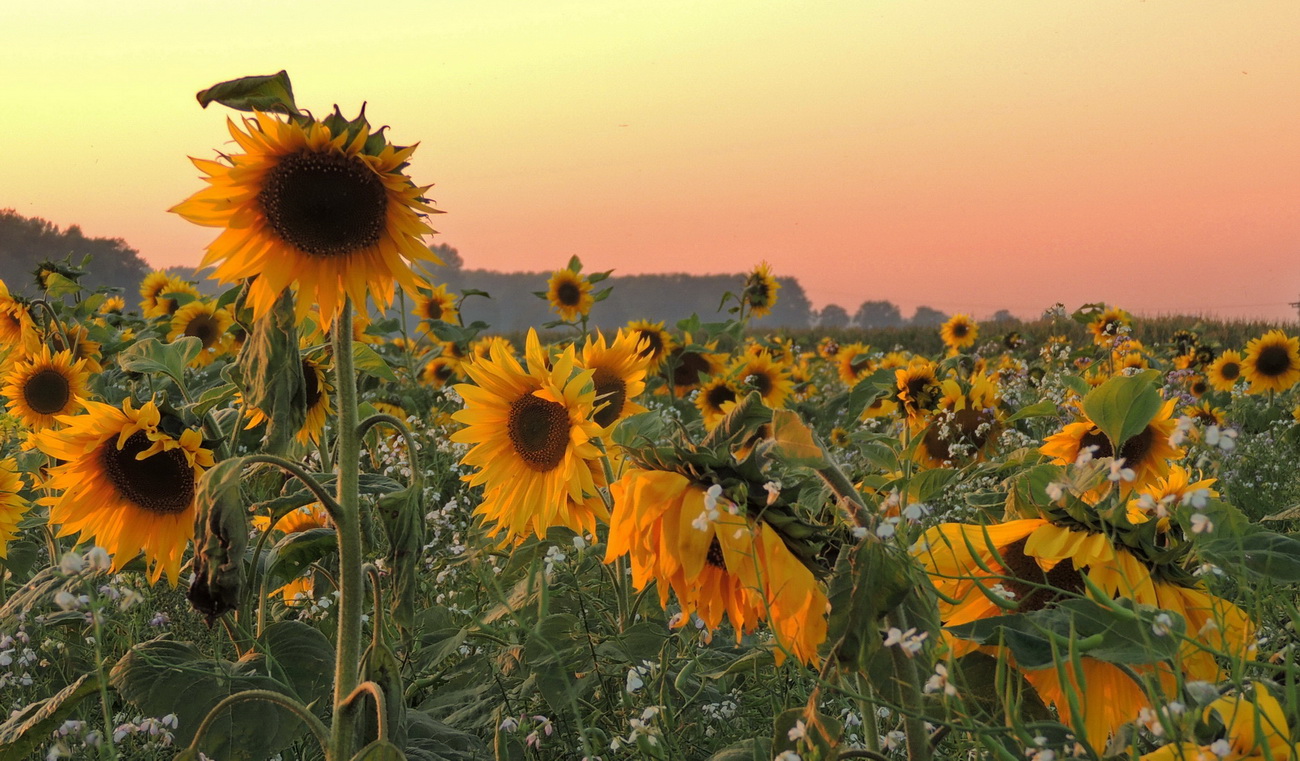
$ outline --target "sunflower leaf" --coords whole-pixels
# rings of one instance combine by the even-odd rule
[[[1003,422],[1009,424],[1024,419],[1051,416],[1058,414],[1058,405],[1052,399],[1045,399],[1038,402],[1023,407],[1006,418]]]
[[[1144,371],[1131,376],[1118,376],[1110,379],[1089,393],[1083,400],[1083,408],[1088,417],[1111,441],[1114,451],[1118,453],[1126,441],[1143,431],[1160,410],[1163,403],[1157,385],[1158,371]]]
[[[318,527],[290,534],[279,541],[272,550],[268,571],[268,585],[272,587],[282,585],[303,575],[311,565],[326,556],[336,551],[337,543],[336,531],[332,528]]]
[[[393,620],[405,635],[410,636],[415,608],[415,598],[419,583],[421,550],[425,542],[425,522],[421,488],[407,488],[379,497],[377,511],[388,539],[387,563],[393,578],[390,603]]]
[[[328,697],[332,688],[332,680],[335,662],[335,651],[332,643],[321,631],[300,621],[286,620],[270,624],[258,639],[258,648],[266,655],[268,672],[290,689],[303,704],[308,705]]]
[[[215,102],[237,110],[275,112],[298,115],[289,75],[284,69],[273,75],[248,76],[219,83],[197,93],[196,97],[203,109]]]
[[[356,340],[353,344],[354,363],[357,371],[366,373],[374,377],[394,383],[398,382],[398,378],[383,358],[365,343]]]
[[[789,410],[774,410],[772,414],[772,437],[775,443],[773,451],[779,455],[782,461],[789,465],[815,468],[822,467],[825,463],[825,454],[814,439],[812,431],[804,423],[797,414]]]
[[[33,702],[14,712],[0,727],[0,747],[4,759],[20,759],[48,743],[52,735],[72,713],[80,701],[99,692],[101,684],[97,673],[83,675],[56,694],[42,700]]]
[[[185,390],[184,369],[191,360],[197,356],[202,347],[200,339],[190,336],[182,336],[172,343],[164,344],[154,338],[143,340],[128,347],[117,356],[121,369],[134,373],[147,374],[161,373],[171,378],[183,391]]]
[[[248,327],[248,336],[237,360],[239,368],[236,378],[247,406],[261,411],[268,421],[264,441],[264,450],[272,454],[283,454],[296,433],[305,423],[307,411],[306,387],[291,294],[287,289],[277,300],[272,310]],[[240,313],[248,292],[247,286],[238,299],[236,313]]]

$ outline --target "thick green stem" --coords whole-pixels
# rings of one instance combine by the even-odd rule
[[[903,706],[907,709],[904,715],[904,727],[909,761],[929,761],[932,757],[928,731],[922,718],[923,714],[921,680],[921,675],[915,660],[906,653],[901,646],[889,647],[895,673],[894,677],[898,682]],[[909,626],[906,614],[901,608],[897,608],[886,617],[887,623],[907,632]]]
[[[339,555],[339,595],[333,716],[329,757],[330,761],[342,761],[351,757],[355,751],[354,725],[346,706],[348,698],[358,686],[361,649],[361,622],[365,593],[362,565],[362,546],[359,507],[360,436],[358,428],[357,395],[352,342],[352,304],[348,298],[334,325],[332,334],[338,414],[337,475],[336,500],[340,515],[335,518]]]

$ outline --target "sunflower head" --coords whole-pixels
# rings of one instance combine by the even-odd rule
[[[30,429],[39,430],[54,426],[56,416],[72,414],[81,407],[86,394],[89,375],[85,360],[74,360],[71,353],[66,350],[52,354],[47,346],[42,346],[40,351],[15,364],[7,374],[2,392],[9,400],[7,406],[11,412],[19,417]]]
[[[780,285],[772,274],[768,264],[764,261],[746,276],[740,296],[742,304],[746,305],[753,317],[760,318],[769,314],[777,301],[777,295]]]
[[[848,386],[852,387],[875,370],[877,365],[872,356],[870,347],[866,344],[858,342],[853,342],[839,347],[834,359],[840,379]]]
[[[269,312],[282,290],[297,284],[297,320],[303,320],[313,304],[331,324],[347,299],[364,306],[368,292],[384,307],[392,303],[395,283],[413,294],[421,281],[411,269],[411,262],[441,263],[421,239],[434,231],[422,220],[422,215],[437,212],[423,198],[427,187],[418,187],[402,172],[415,148],[392,146],[361,117],[347,122],[339,114],[320,121],[298,113],[284,119],[259,111],[240,126],[230,121],[228,130],[243,151],[217,161],[194,159],[208,186],[171,210],[194,223],[223,229],[201,264],[216,267],[213,276],[225,283],[254,278],[248,297],[256,318]]]
[[[1207,379],[1211,386],[1220,391],[1231,391],[1242,377],[1243,363],[1241,353],[1235,350],[1226,350],[1212,361],[1207,371]]]
[[[200,351],[191,362],[192,367],[205,367],[224,354],[228,353],[233,342],[227,331],[233,323],[233,319],[228,309],[216,307],[215,303],[207,300],[197,300],[179,308],[172,317],[167,338],[169,342],[184,336],[199,338],[201,345]]]
[[[944,344],[952,351],[959,351],[974,345],[978,338],[978,326],[970,316],[965,314],[957,314],[946,321],[941,327],[940,334]]]
[[[895,394],[897,402],[901,405],[908,417],[912,418],[937,409],[942,395],[942,389],[936,376],[936,367],[932,362],[918,358],[906,366],[895,371],[896,390]]]
[[[566,268],[554,272],[549,279],[547,285],[546,297],[553,311],[565,322],[574,322],[588,315],[594,303],[592,292],[592,285],[589,279],[576,270]]]
[[[420,329],[428,333],[430,327],[429,323],[439,321],[449,323],[456,323],[459,316],[455,295],[447,292],[447,287],[444,283],[427,292],[423,288],[414,303],[413,312],[420,320]]]
[[[676,345],[669,351],[666,365],[671,371],[665,370],[665,376],[670,375],[673,389],[677,396],[684,396],[700,386],[703,377],[717,375],[723,371],[723,357],[715,352],[717,342],[711,342],[702,348],[694,344],[691,334],[686,332],[680,344]],[[650,358],[646,356],[647,363]]]
[[[628,332],[636,336],[639,353],[648,359],[648,371],[657,370],[674,346],[674,340],[670,333],[665,330],[663,322],[633,321],[627,325]]]
[[[592,372],[592,380],[596,393],[596,409],[592,418],[604,429],[631,415],[646,411],[645,407],[632,401],[644,391],[646,370],[648,359],[640,354],[635,335],[618,330],[614,342],[607,344],[604,336],[598,332],[595,342],[589,336],[582,350],[579,366]]]
[[[1284,392],[1300,381],[1300,338],[1287,336],[1282,330],[1273,330],[1247,344],[1245,357],[1242,361],[1242,374],[1250,384],[1249,393]]]
[[[16,461],[11,458],[0,461],[0,559],[6,558],[8,545],[20,532],[19,524],[30,507],[30,503],[20,495],[25,485]]]
[[[1093,335],[1094,343],[1098,346],[1112,346],[1117,338],[1128,335],[1131,329],[1132,321],[1131,315],[1124,310],[1116,307],[1107,307],[1096,314],[1088,324],[1088,330]]]
[[[435,388],[441,388],[458,380],[462,377],[459,367],[461,361],[449,356],[438,356],[430,360],[422,369],[420,375],[420,380]]]
[[[711,429],[726,416],[728,410],[742,395],[732,381],[726,376],[716,376],[707,379],[703,382],[695,399],[695,405],[700,410],[706,428]]]

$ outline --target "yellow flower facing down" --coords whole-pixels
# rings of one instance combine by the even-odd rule
[[[646,370],[648,358],[639,354],[635,335],[618,330],[614,342],[607,344],[604,336],[598,332],[596,342],[588,337],[583,347],[578,365],[583,369],[592,371],[592,380],[596,393],[596,410],[592,419],[603,428],[608,428],[618,421],[647,410],[633,400],[644,391]]]
[[[1256,394],[1268,391],[1277,392],[1285,391],[1300,381],[1300,338],[1290,337],[1280,330],[1273,330],[1247,344],[1245,357],[1242,361],[1242,374],[1249,383],[1249,393]]]
[[[17,470],[17,462],[11,458],[0,461],[0,559],[7,558],[7,547],[12,540],[17,537],[21,520],[30,507],[30,503],[19,494],[24,489],[24,480]]]
[[[1224,738],[1209,745],[1202,745],[1192,742],[1171,743],[1141,757],[1141,761],[1279,761],[1300,758],[1300,743],[1291,743],[1291,731],[1281,704],[1271,695],[1263,684],[1255,682],[1251,699],[1239,694],[1221,697],[1206,707],[1201,718],[1207,723],[1213,715],[1223,727]]]
[[[743,303],[749,307],[750,313],[754,318],[760,318],[769,314],[777,301],[777,295],[780,285],[772,274],[767,262],[761,262],[752,272],[747,275],[740,297]]]
[[[726,616],[736,632],[737,641],[766,619],[779,643],[775,654],[779,664],[787,651],[804,664],[817,662],[817,649],[826,637],[827,596],[813,574],[798,560],[769,525],[729,511],[725,498],[711,503],[708,488],[674,472],[632,469],[610,487],[614,505],[605,562],[628,555],[634,585],[639,591],[655,580],[661,606],[667,607],[670,590],[681,607],[680,627],[696,615],[712,632]]]
[[[197,481],[203,472],[214,464],[212,452],[203,447],[200,432],[187,428],[178,439],[159,430],[160,412],[151,401],[136,411],[128,398],[122,408],[87,400],[85,414],[59,417],[65,428],[40,430],[33,438],[39,450],[65,464],[51,468],[44,486],[53,494],[38,501],[50,507],[49,522],[59,526],[58,536],[79,535],[79,541],[92,541],[113,556],[114,572],[143,552],[152,584],[164,574],[173,586],[177,583],[183,553],[193,535]]]
[[[588,315],[595,302],[591,292],[592,286],[588,278],[570,269],[562,269],[554,272],[547,282],[547,298],[553,311],[564,321],[573,322]]]
[[[303,425],[295,434],[295,440],[300,444],[319,443],[323,434],[327,420],[334,413],[331,397],[334,387],[329,381],[325,366],[316,360],[305,356],[301,360],[301,368],[304,380],[306,415]],[[267,421],[267,417],[263,411],[250,406],[246,411],[248,419],[245,430],[253,429]]]
[[[979,331],[977,323],[969,316],[965,314],[957,314],[950,318],[942,325],[940,333],[943,343],[952,351],[958,351],[973,346],[978,339]]]
[[[73,360],[71,353],[67,350],[52,354],[47,346],[42,346],[40,351],[14,364],[5,379],[5,386],[0,392],[9,400],[6,407],[31,429],[38,430],[54,426],[56,416],[72,414],[82,407],[82,401],[87,395],[89,376],[85,360]]]
[[[606,485],[595,440],[601,435],[601,426],[592,418],[597,399],[591,370],[579,371],[572,346],[549,364],[534,330],[529,330],[524,368],[501,345],[493,345],[489,359],[466,363],[462,369],[472,382],[455,386],[466,406],[451,417],[466,427],[450,435],[453,441],[472,445],[460,462],[477,470],[464,478],[473,486],[484,486],[484,498],[475,511],[489,520],[491,537],[504,533],[506,540],[520,542],[530,535],[543,537],[551,526],[565,526],[578,533],[595,533],[597,521],[609,518],[596,489]]]
[[[283,289],[297,283],[297,318],[301,322],[312,305],[317,305],[326,320],[332,322],[348,296],[361,309],[369,293],[379,305],[391,305],[396,284],[413,294],[420,282],[409,263],[440,261],[421,239],[433,232],[421,215],[438,212],[422,198],[428,188],[416,186],[402,171],[416,147],[397,148],[386,143],[375,154],[365,149],[372,135],[367,124],[336,134],[323,122],[301,118],[286,120],[261,112],[243,120],[243,129],[229,120],[229,132],[243,151],[219,161],[192,159],[209,185],[170,210],[199,225],[224,228],[202,261],[202,267],[217,265],[213,276],[225,283],[256,277],[248,297],[256,318],[268,312]]]

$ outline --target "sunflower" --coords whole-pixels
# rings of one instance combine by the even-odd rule
[[[49,522],[60,526],[58,536],[79,535],[78,541],[92,541],[112,554],[114,572],[143,551],[151,584],[165,573],[172,586],[178,581],[182,555],[193,533],[197,482],[204,470],[214,464],[212,452],[202,446],[202,437],[197,430],[185,429],[177,439],[159,429],[160,413],[152,401],[136,411],[128,397],[122,408],[87,400],[85,414],[61,417],[67,427],[36,432],[34,442],[41,451],[64,464],[51,468],[45,486],[56,495],[42,498],[39,503],[50,506]]]
[[[820,339],[816,349],[817,355],[824,360],[831,361],[836,357],[841,347],[839,343],[830,336],[824,336]]]
[[[663,321],[655,323],[647,321],[633,321],[627,325],[627,331],[637,336],[637,345],[641,347],[640,353],[648,358],[649,362],[647,370],[653,371],[658,369],[673,347],[674,343],[672,336],[665,330]]]
[[[1092,318],[1087,327],[1089,331],[1093,335],[1094,345],[1111,347],[1119,336],[1127,336],[1131,328],[1132,318],[1130,314],[1124,310],[1116,307],[1108,307]]]
[[[1190,473],[1180,465],[1173,464],[1167,477],[1157,479],[1152,483],[1136,491],[1126,505],[1127,517],[1130,523],[1138,524],[1150,521],[1150,512],[1156,513],[1160,530],[1166,530],[1170,524],[1168,514],[1182,502],[1183,498],[1190,494],[1204,490],[1207,497],[1218,497],[1218,492],[1211,488],[1217,479],[1211,478],[1192,482]]]
[[[974,375],[966,388],[955,379],[946,379],[941,385],[943,395],[939,402],[939,409],[932,418],[917,417],[912,422],[913,434],[922,437],[921,445],[915,455],[921,463],[930,467],[944,467],[949,464],[979,459],[996,439],[1000,429],[1000,419],[997,411],[1000,401],[996,386],[987,375]]]
[[[70,415],[81,408],[86,395],[89,376],[85,360],[74,360],[67,350],[52,354],[47,346],[42,346],[40,351],[16,363],[5,378],[5,386],[0,391],[8,400],[7,408],[16,415],[33,431],[51,427],[55,424],[55,416]]]
[[[320,503],[316,502],[290,511],[273,523],[269,516],[258,515],[253,517],[252,524],[259,531],[265,532],[273,530],[287,536],[293,534],[319,528],[329,528],[333,525],[328,513]],[[315,573],[308,571],[303,575],[272,591],[272,594],[280,594],[285,605],[299,605],[313,598]]]
[[[84,360],[87,371],[94,373],[100,373],[104,369],[99,360],[102,358],[100,342],[89,340],[89,333],[86,327],[82,325],[71,325],[66,327],[68,338],[71,342],[71,346],[67,345],[62,332],[56,331],[51,334],[50,340],[54,350],[59,351],[70,350],[74,358],[78,360]]]
[[[25,485],[15,460],[11,458],[0,461],[0,559],[6,558],[8,544],[19,535],[19,524],[24,515],[30,507],[30,503],[20,495]]]
[[[35,350],[40,341],[34,323],[26,306],[11,296],[4,282],[0,279],[0,350],[8,350],[7,359],[13,359]]]
[[[126,307],[125,300],[120,296],[115,295],[107,298],[99,305],[98,312],[103,315],[120,315],[124,313]]]
[[[793,390],[789,368],[783,363],[774,359],[766,350],[755,354],[741,356],[734,361],[728,371],[742,389],[750,389],[758,391],[765,406],[774,409],[781,409]]]
[[[679,397],[684,397],[693,390],[699,387],[704,377],[718,375],[724,371],[724,356],[715,352],[717,342],[711,342],[701,351],[689,348],[693,343],[691,335],[688,331],[684,336],[680,345],[674,345],[669,352],[665,364],[670,370],[672,390]],[[661,389],[660,393],[666,393],[666,389]]]
[[[517,353],[516,348],[510,340],[501,336],[487,336],[473,341],[469,348],[469,355],[479,360],[486,360],[491,358],[498,347],[507,354],[513,355]]]
[[[1287,336],[1282,330],[1273,330],[1258,338],[1251,340],[1246,347],[1246,353],[1241,366],[1243,375],[1249,383],[1249,393],[1255,394],[1270,391],[1282,392],[1292,387],[1300,378],[1300,339]]]
[[[895,397],[910,419],[936,409],[942,396],[942,389],[936,377],[936,368],[933,362],[920,358],[915,358],[906,367],[895,369],[896,390]]]
[[[473,486],[484,486],[483,501],[475,511],[491,522],[490,536],[505,533],[506,540],[522,541],[530,534],[543,537],[551,526],[565,526],[578,533],[595,533],[597,522],[609,517],[596,489],[606,485],[595,440],[601,435],[601,426],[592,418],[597,399],[592,370],[578,370],[572,346],[549,364],[534,330],[528,331],[524,368],[502,346],[492,346],[490,358],[465,364],[463,370],[473,382],[455,386],[466,407],[452,415],[453,419],[466,426],[450,436],[453,441],[472,445],[460,462],[477,470],[464,478]]]
[[[548,280],[546,295],[552,309],[563,321],[574,322],[587,316],[595,302],[591,291],[592,287],[590,281],[582,274],[566,268],[554,272]]]
[[[1207,377],[1210,384],[1215,390],[1228,392],[1232,391],[1242,374],[1243,366],[1240,352],[1233,350],[1226,350],[1211,363],[1207,371]]]
[[[876,369],[876,364],[871,358],[871,349],[867,344],[855,342],[841,346],[834,359],[840,379],[848,386],[852,387],[869,375]]]
[[[646,408],[633,401],[645,388],[647,358],[639,354],[635,335],[618,330],[614,342],[607,344],[604,336],[598,332],[595,343],[588,337],[583,347],[578,365],[582,369],[592,371],[592,380],[596,393],[596,410],[592,419],[603,428],[608,428],[618,421],[637,413],[645,412]]]
[[[460,370],[460,361],[448,356],[437,356],[426,363],[422,369],[420,375],[421,381],[435,388],[441,388],[462,377]]]
[[[695,398],[695,405],[700,411],[706,428],[711,429],[726,416],[730,404],[734,404],[740,396],[738,390],[731,380],[724,376],[714,376],[704,381]]]
[[[943,342],[953,353],[972,346],[977,342],[979,332],[978,325],[968,314],[957,314],[950,318],[941,326],[940,334]]]
[[[1226,424],[1226,414],[1223,409],[1216,407],[1209,401],[1202,400],[1198,405],[1184,407],[1182,411],[1183,415],[1190,417],[1203,426],[1207,427],[1211,425],[1222,427]]]
[[[224,308],[216,309],[215,302],[201,300],[192,302],[178,309],[173,316],[167,338],[169,342],[183,336],[197,337],[201,342],[201,347],[199,352],[190,364],[195,367],[205,367],[230,350],[231,341],[227,331],[233,322],[230,312]]]
[[[398,148],[387,143],[361,119],[336,128],[310,118],[281,119],[261,112],[243,120],[243,130],[229,120],[229,132],[245,153],[225,156],[225,162],[193,159],[209,186],[170,210],[197,224],[225,229],[209,247],[201,266],[217,265],[213,276],[226,283],[253,278],[248,297],[256,318],[269,312],[282,290],[297,282],[297,318],[301,322],[311,305],[316,305],[330,324],[347,298],[362,308],[368,292],[384,307],[392,303],[395,282],[413,295],[420,281],[407,262],[441,262],[420,238],[433,232],[420,215],[438,212],[421,197],[428,187],[417,187],[402,171],[415,147]]]
[[[629,557],[634,587],[642,591],[655,580],[661,605],[666,608],[671,590],[682,610],[677,626],[684,626],[695,614],[711,632],[721,624],[724,613],[735,631],[737,641],[764,619],[768,620],[779,644],[775,654],[779,664],[787,651],[802,663],[816,663],[818,647],[826,636],[827,597],[810,570],[799,561],[769,524],[751,519],[724,498],[710,495],[710,487],[674,472],[633,468],[610,487],[614,506],[605,561],[609,564],[625,554]]]
[[[1038,451],[1052,459],[1052,464],[1067,465],[1076,462],[1083,450],[1092,447],[1092,456],[1097,458],[1118,457],[1123,459],[1124,467],[1134,471],[1135,480],[1121,483],[1122,492],[1127,493],[1155,484],[1158,479],[1170,473],[1170,460],[1181,459],[1184,450],[1170,443],[1170,437],[1178,423],[1171,418],[1177,401],[1168,399],[1142,431],[1129,438],[1116,454],[1110,439],[1085,416],[1079,421],[1067,424],[1062,431],[1047,437]]]
[[[743,304],[749,306],[751,317],[760,318],[769,314],[777,301],[777,292],[781,286],[772,275],[768,264],[764,261],[746,276],[740,297]]]
[[[1202,713],[1202,722],[1208,724],[1212,715],[1216,718],[1222,738],[1208,745],[1187,741],[1170,743],[1142,756],[1140,761],[1277,761],[1300,758],[1300,743],[1292,743],[1290,728],[1282,706],[1268,691],[1262,683],[1254,682],[1251,700],[1240,694],[1220,697],[1208,705]]]
[[[1195,374],[1186,379],[1186,387],[1188,392],[1195,398],[1199,399],[1211,390],[1209,382],[1206,376],[1199,374]]]
[[[319,443],[327,420],[334,412],[330,395],[335,389],[329,382],[325,366],[316,360],[305,356],[301,358],[301,367],[304,380],[306,415],[303,425],[294,435],[298,444]],[[248,418],[245,430],[254,428],[267,421],[266,415],[259,409],[250,407],[246,411]]]
[[[426,332],[430,330],[429,322],[439,321],[447,323],[454,323],[458,321],[459,315],[454,294],[449,294],[446,289],[446,285],[442,284],[434,288],[426,296],[422,291],[415,299],[413,313],[421,320],[420,329]]]

